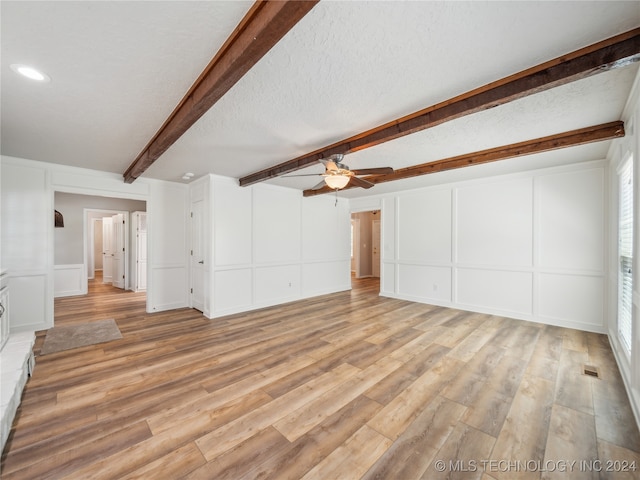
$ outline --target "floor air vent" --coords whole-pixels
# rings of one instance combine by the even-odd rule
[[[584,365],[583,370],[583,374],[594,377],[599,378],[599,373],[597,367],[589,365]]]

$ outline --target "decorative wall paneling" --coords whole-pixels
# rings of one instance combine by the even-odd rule
[[[241,189],[235,180],[212,175],[213,183],[213,244],[213,302],[212,317],[245,311],[350,288],[349,260],[350,238],[348,200],[330,198],[304,199],[297,190],[263,184]]]
[[[146,201],[149,218],[149,236],[153,247],[149,252],[149,270],[147,308],[150,312],[187,306],[188,270],[186,259],[186,234],[185,225],[188,209],[188,189],[184,185],[146,179],[142,179],[132,185],[123,183],[121,175],[3,156],[1,160],[2,176],[2,266],[10,271],[10,283],[12,294],[12,331],[48,329],[53,326],[54,268],[53,204],[55,191]]]
[[[608,256],[604,263],[608,262],[608,281],[605,287],[610,300],[606,305],[609,340],[622,376],[638,425],[640,424],[640,277],[637,273],[640,267],[640,235],[638,234],[640,226],[640,179],[640,133],[637,128],[640,117],[640,72],[639,70],[630,96],[622,116],[626,126],[627,135],[623,138],[613,141],[610,147],[608,156],[611,161],[609,167],[609,187],[610,191],[608,209]],[[634,224],[635,230],[634,245],[633,282],[633,309],[632,313],[633,323],[631,350],[630,354],[623,348],[618,338],[617,328],[618,262],[618,209],[619,187],[618,169],[629,154],[633,156],[635,198],[634,203]]]
[[[382,294],[398,298],[523,319],[598,332],[606,332],[605,253],[606,162],[599,161],[578,165],[560,167],[425,188],[379,197],[382,208]],[[371,203],[371,199],[352,199],[352,211]]]
[[[147,291],[147,309],[153,312],[174,309],[188,306],[188,243],[189,191],[187,185],[165,182],[152,182],[150,199],[147,204],[148,218],[148,234],[150,239],[148,252],[149,272]]]
[[[54,298],[86,294],[88,290],[86,277],[83,264],[78,264],[74,265],[54,265]]]
[[[9,284],[12,306],[10,332],[47,328],[53,325],[53,242],[52,237],[54,225],[53,218],[53,196],[49,189],[50,177],[48,171],[35,164],[17,162],[2,156],[2,174],[1,178],[2,210],[1,218],[2,226],[2,267],[9,271]]]
[[[130,288],[137,292],[146,290],[147,280],[147,253],[148,249],[147,234],[147,219],[146,212],[137,211],[132,213],[131,218],[131,234],[130,251],[131,255],[130,262]]]

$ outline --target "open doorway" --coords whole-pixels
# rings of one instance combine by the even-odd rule
[[[351,264],[352,280],[368,279],[373,279],[379,283],[381,268],[381,250],[380,246],[381,232],[381,214],[380,210],[373,210],[364,212],[352,213],[351,218]]]
[[[129,211],[84,209],[84,211],[85,225],[87,229],[87,241],[85,245],[85,262],[87,266],[87,278],[92,281],[99,277],[103,283],[110,284],[116,288],[127,289],[130,281],[130,264],[128,254],[130,248],[129,223]]]
[[[64,218],[64,226],[54,229],[54,298],[84,295],[91,295],[97,289],[89,288],[90,284],[99,283],[122,292],[133,290],[144,291],[137,282],[140,277],[136,256],[140,250],[140,237],[130,221],[143,213],[146,221],[146,201],[55,192],[54,199],[55,210]],[[146,229],[143,238],[145,255],[146,253]],[[146,280],[146,254],[144,260],[144,280]]]

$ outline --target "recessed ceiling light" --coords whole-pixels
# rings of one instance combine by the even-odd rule
[[[18,73],[23,76],[36,81],[43,82],[48,82],[51,80],[49,76],[43,73],[32,67],[26,65],[20,64],[11,64],[10,67],[14,72]]]

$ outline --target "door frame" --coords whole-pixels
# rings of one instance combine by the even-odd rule
[[[360,225],[361,221],[360,218],[355,218],[351,215],[351,223],[353,227],[352,245],[353,251],[353,272],[356,278],[360,278]]]
[[[189,234],[190,238],[189,245],[190,250],[189,261],[190,283],[189,306],[201,312],[206,315],[205,310],[207,305],[206,296],[206,277],[207,267],[206,262],[207,258],[206,243],[206,234],[205,227],[206,221],[204,217],[206,210],[205,198],[197,199],[192,198],[190,202]],[[197,268],[193,265],[196,260],[194,253],[194,246],[196,242],[200,242],[201,252],[201,268]],[[194,232],[194,222],[196,218],[194,214],[196,204],[199,204],[200,211],[199,226],[200,238],[196,239],[196,232]],[[198,293],[193,290],[197,289],[196,284],[201,285],[202,291],[202,304],[193,301]]]
[[[357,245],[353,245],[353,250],[355,266],[355,278],[362,278],[373,277],[373,275],[360,276],[360,256],[361,254],[359,246],[360,240],[360,219],[354,216],[355,214],[366,213],[373,213],[378,217],[374,219],[380,221],[380,245],[381,245],[378,257],[380,269],[380,289],[382,292],[382,280],[384,273],[384,264],[382,260],[382,256],[384,241],[384,235],[382,217],[383,219],[382,207],[380,204],[379,206],[353,209],[349,211],[350,218],[350,222],[355,222],[355,225],[359,228],[354,228],[353,242]],[[350,273],[351,275],[351,266],[349,266]],[[372,218],[372,225],[374,220]]]
[[[114,235],[114,240],[113,259],[115,262],[112,266],[113,269],[112,278],[112,286],[126,290],[131,288],[131,281],[129,267],[130,253],[131,245],[129,232],[130,224],[129,212],[116,214],[112,216],[113,222],[113,232],[116,233],[119,229],[122,233],[121,237],[122,243],[122,251],[120,251],[118,243],[119,241],[118,235]],[[117,265],[121,264],[123,268],[122,272],[123,276],[123,280],[120,287],[119,275],[117,278],[116,273],[120,273],[113,265]],[[120,215],[122,219],[122,225],[120,225],[119,219]]]
[[[83,208],[83,234],[84,266],[83,270],[85,278],[88,280],[89,276],[89,260],[90,252],[89,243],[90,241],[93,248],[94,239],[93,230],[93,223],[88,215],[91,213],[104,213],[103,217],[111,216],[117,214],[123,214],[125,219],[126,228],[124,229],[125,243],[125,249],[129,244],[129,235],[128,231],[129,221],[129,211],[88,208]],[[125,271],[125,290],[130,290],[129,259],[128,260],[129,253],[127,250],[125,257],[125,263],[124,267]]]
[[[131,234],[130,241],[131,239],[130,264],[130,282],[131,290],[137,292],[146,291],[147,273],[148,262],[147,260],[149,247],[147,238],[148,232],[147,227],[144,231],[145,237],[144,241],[145,249],[145,265],[144,269],[145,273],[145,288],[139,288],[140,280],[139,266],[140,250],[140,244],[138,227],[142,214],[145,218],[145,227],[146,227],[147,215],[147,211],[135,211],[130,213],[130,222],[129,229]]]
[[[149,192],[140,193],[134,190],[125,192],[115,180],[110,180],[113,186],[103,185],[99,176],[95,184],[81,185],[82,176],[78,173],[78,179],[74,179],[67,184],[65,182],[66,178],[63,174],[59,179],[56,175],[50,174],[49,186],[46,188],[47,202],[52,211],[55,206],[55,193],[64,193],[84,196],[103,197],[107,198],[140,201],[145,203],[145,210],[150,221],[152,216],[149,212],[157,205],[157,200],[154,200]],[[47,304],[45,308],[45,320],[44,324],[53,327],[55,323],[54,284],[54,274],[53,270],[55,254],[55,242],[53,232],[53,223],[52,221],[47,233],[49,238],[48,252],[47,287],[51,293],[47,298]],[[152,303],[154,288],[149,275],[146,293],[145,311],[150,313],[154,311]],[[87,241],[85,237],[87,229],[85,217],[83,215],[83,237],[84,261],[83,278],[87,279],[86,249]],[[148,254],[147,274],[148,274],[153,261],[151,248]],[[148,229],[147,241],[149,246],[154,236],[152,229]]]
[[[372,250],[372,276],[375,277],[380,278],[381,272],[381,264],[382,266],[381,257],[381,234],[382,236],[381,227],[381,218],[374,218],[371,225],[372,231],[372,242],[371,246]],[[377,233],[377,246],[376,243],[376,231]],[[377,261],[378,262],[374,261],[377,254]],[[377,247],[377,252],[375,251]]]
[[[96,258],[94,254],[95,248],[93,250],[89,249],[88,254],[87,278],[90,280],[95,279],[95,270],[96,272],[95,263]],[[95,230],[97,222],[103,220],[100,218],[91,218],[91,226],[88,230],[89,239],[88,240],[87,245],[95,245]]]

